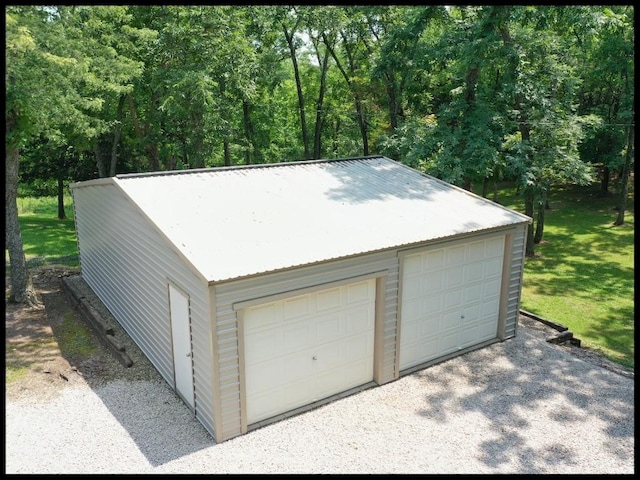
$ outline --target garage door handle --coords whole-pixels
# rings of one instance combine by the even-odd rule
[[[317,360],[317,356],[313,356],[312,358],[313,360]]]
[[[191,357],[191,353],[190,352],[186,354],[186,357]]]

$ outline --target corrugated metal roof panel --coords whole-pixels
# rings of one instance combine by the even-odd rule
[[[353,159],[285,163],[233,168],[206,169],[159,174],[123,175],[114,179],[131,198],[203,274],[211,282],[215,282],[406,245],[530,221],[528,217],[421,173],[385,157],[376,156]]]

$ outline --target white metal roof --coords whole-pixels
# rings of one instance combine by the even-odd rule
[[[210,282],[220,281],[412,244],[530,221],[528,217],[417,171],[385,157],[375,156],[361,158],[272,164],[241,167],[219,168],[150,174],[119,175],[113,179]]]

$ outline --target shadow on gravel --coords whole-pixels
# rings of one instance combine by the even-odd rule
[[[419,414],[445,424],[449,419],[449,412],[469,411],[478,412],[490,422],[491,428],[486,434],[487,439],[481,443],[481,461],[489,467],[497,468],[516,459],[522,472],[541,473],[539,464],[573,466],[579,474],[581,469],[574,460],[575,452],[563,444],[558,444],[538,450],[530,448],[529,431],[548,428],[551,437],[557,437],[559,430],[573,436],[572,431],[586,421],[593,425],[601,425],[610,443],[601,447],[627,462],[634,452],[620,447],[623,440],[632,445],[634,436],[634,381],[629,378],[571,356],[557,347],[535,338],[521,327],[517,338],[472,352],[442,364],[436,369],[426,369],[416,374],[436,392],[425,397],[425,407]],[[459,378],[474,388],[475,393],[463,397],[446,380],[451,378]],[[508,360],[497,366],[495,359],[503,357]]]
[[[61,355],[68,361],[73,369],[63,372],[68,379],[67,383],[85,381],[119,424],[129,435],[152,466],[156,467],[216,444],[202,425],[195,419],[194,415],[172,389],[129,336],[109,313],[80,277],[65,272],[63,277],[48,280],[51,285],[60,285],[59,288],[40,288],[40,296]],[[77,278],[73,284],[79,296],[87,296],[95,308],[100,309],[102,315],[109,317],[110,323],[116,331],[115,335],[133,361],[130,367],[125,367],[86,317],[79,310],[74,300],[66,292],[61,282]],[[91,347],[91,351],[79,349],[79,342]],[[74,337],[65,336],[65,331],[75,331]],[[95,439],[108,444],[108,437]],[[50,276],[57,277],[59,272],[51,271]],[[104,435],[108,435],[108,426]],[[126,460],[126,451],[123,456]]]
[[[164,381],[158,376],[157,381],[143,381],[133,382],[115,381],[94,389],[95,393],[118,422],[128,433],[139,449],[154,468],[215,445],[215,442],[189,409]]]

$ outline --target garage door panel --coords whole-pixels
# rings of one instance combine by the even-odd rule
[[[265,330],[272,328],[276,324],[282,321],[281,315],[278,306],[274,303],[268,303],[270,304],[263,305],[252,310],[252,314],[260,318],[259,322],[254,327],[254,331]]]
[[[341,391],[358,386],[373,380],[375,312],[375,279],[306,294],[270,303],[268,308],[261,306],[244,309],[244,333],[245,391],[247,420],[249,424],[280,414]],[[264,312],[269,315],[269,321],[265,322],[260,315]],[[265,324],[272,326],[266,329]]]
[[[369,325],[368,319],[372,318],[374,313],[373,308],[364,306],[362,308],[351,310],[345,313],[345,334],[349,335],[365,331],[369,331],[371,326]]]
[[[296,382],[287,383],[275,388],[268,389],[255,395],[252,402],[247,402],[247,416],[250,418],[258,418],[265,419],[277,415],[283,411],[291,410],[301,405],[305,402],[306,392],[313,391],[315,387],[315,381],[313,377],[306,377]],[[287,395],[282,394],[283,391],[288,391]]]
[[[501,282],[501,278],[497,277],[495,278],[486,280],[483,284],[483,296],[485,297],[496,296],[500,286]]]
[[[465,277],[464,282],[473,282],[482,280],[484,277],[484,266],[482,262],[476,262],[466,266],[465,271]]]
[[[485,252],[487,256],[494,257],[502,257],[504,252],[504,237],[494,237],[496,238],[486,240],[486,248]]]
[[[497,318],[499,307],[499,297],[495,296],[494,297],[485,301],[481,306],[481,316],[486,318],[490,318],[494,316]]]
[[[419,301],[420,308],[420,312],[422,315],[429,316],[439,313],[443,308],[443,299],[442,294],[438,294],[434,295],[430,295],[423,299]]]
[[[463,304],[463,289],[461,288],[452,290],[448,290],[444,292],[443,305],[443,310],[448,310],[455,307],[458,308]]]
[[[402,310],[402,314],[408,318],[417,318],[421,309],[422,300],[418,298],[413,298],[415,299],[410,299],[406,301],[403,305]]]
[[[281,335],[279,334],[267,332],[261,335],[258,333],[245,337],[245,362],[248,364],[253,364],[261,362],[272,357],[274,352],[279,352],[282,348]]]
[[[458,349],[459,337],[459,329],[451,329],[441,333],[439,341],[439,347],[438,352],[439,356],[442,355],[447,354]]]
[[[416,257],[424,259],[423,264],[423,271],[436,270],[441,269],[445,265],[446,261],[445,248],[441,248],[430,252],[424,255],[422,254],[417,254]]]
[[[422,262],[424,258],[419,254],[417,255],[412,255],[406,256],[403,266],[405,274],[409,277],[416,275],[419,276],[423,270]]]
[[[492,321],[486,321],[480,324],[480,331],[479,336],[484,340],[489,340],[495,338],[497,335],[497,326],[496,322]]]
[[[448,278],[444,276],[442,270],[430,270],[421,276],[417,277],[417,278],[420,283],[420,294],[424,295],[432,293],[440,292],[445,289],[449,285],[444,285]],[[451,280],[455,282],[455,278]]]
[[[495,258],[490,261],[485,263],[484,277],[486,278],[488,277],[497,276],[501,274],[502,270],[502,258]]]
[[[476,283],[477,284],[468,285],[464,290],[464,301],[465,305],[476,302],[482,301],[483,297],[484,289],[482,284]]]
[[[368,358],[372,356],[373,352],[373,335],[368,332],[366,332],[359,335],[355,335],[348,338],[341,344],[342,352],[342,363],[349,364],[360,361],[364,358]]]
[[[459,245],[461,246],[448,247],[445,249],[446,253],[446,263],[447,269],[457,265],[461,265],[465,263],[466,259],[466,245]]]
[[[482,310],[481,304],[477,303],[475,304],[465,304],[465,307],[461,314],[461,320],[463,328],[465,323],[469,323],[477,321],[482,317],[481,309]]]
[[[472,345],[477,342],[480,337],[480,326],[476,323],[471,324],[466,324],[464,329],[460,329],[460,348],[465,348]]]
[[[421,290],[421,278],[417,278],[410,281],[405,281],[403,288],[407,298],[421,298],[419,297],[424,294]]]
[[[317,319],[316,341],[319,343],[331,342],[337,340],[342,334],[343,327],[342,329],[341,315],[338,313],[334,313],[330,315],[325,315]]]
[[[411,259],[411,275],[406,277],[403,262],[401,303],[400,352],[400,370],[404,369],[497,337],[497,329],[504,250],[504,235],[426,251],[404,257]],[[422,273],[416,270],[418,264],[422,265]],[[417,257],[421,257],[423,262],[418,262]]]
[[[295,319],[296,317],[300,317],[309,313],[309,300],[307,296],[300,296],[283,302],[284,310],[283,314],[285,320]]]
[[[440,316],[434,315],[429,317],[425,317],[422,322],[416,322],[418,326],[416,330],[416,337],[427,337],[435,334],[439,330]]]
[[[464,266],[459,266],[457,267],[453,267],[445,271],[444,270],[444,274],[446,279],[445,284],[445,288],[457,287],[463,285],[464,281]]]
[[[315,332],[313,327],[304,322],[297,322],[287,325],[287,324],[283,327],[282,336],[282,353],[293,352],[308,348],[309,344],[313,342],[315,337]]]
[[[347,297],[347,303],[350,304],[360,303],[367,304],[371,296],[371,292],[373,287],[371,282],[367,281],[353,284],[346,287]]]
[[[317,296],[317,308],[318,312],[331,309],[339,309],[341,305],[341,297],[339,288],[334,288],[318,293]]]
[[[468,243],[466,251],[467,260],[475,261],[475,259],[482,258],[487,256],[486,248],[487,242],[482,240],[476,241]]]

